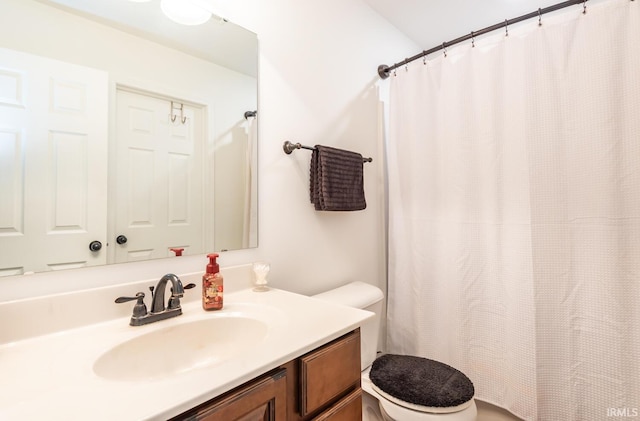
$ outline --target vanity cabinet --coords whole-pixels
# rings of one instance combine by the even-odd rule
[[[362,398],[360,386],[360,329],[351,332],[234,389],[172,419],[172,421],[182,420],[197,421],[352,421],[362,419]]]
[[[277,421],[286,419],[286,369],[280,368],[257,378],[216,398],[180,415],[172,420],[195,421]]]

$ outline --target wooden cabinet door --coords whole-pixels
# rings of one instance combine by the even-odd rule
[[[331,407],[312,420],[315,421],[347,421],[362,420],[362,389],[356,389],[342,399]]]
[[[307,354],[300,358],[300,413],[303,417],[312,413],[354,387],[359,389],[361,376],[360,367],[360,335],[358,329],[329,344]]]
[[[286,420],[286,369],[280,369],[240,387],[218,398],[174,419],[174,420],[203,421],[282,421]]]

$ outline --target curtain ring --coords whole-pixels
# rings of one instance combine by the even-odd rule
[[[475,38],[474,31],[471,31],[472,48],[475,48]]]
[[[428,64],[426,62],[426,55],[427,57],[426,51],[423,51],[423,65],[424,65]]]
[[[507,37],[509,36],[508,25],[508,19],[505,19],[505,36]]]
[[[541,8],[539,8],[538,11],[538,26],[542,26],[542,17]]]
[[[444,55],[444,57],[447,57],[446,42],[443,42],[442,47]]]
[[[583,0],[583,14],[586,14],[587,12],[586,0]]]

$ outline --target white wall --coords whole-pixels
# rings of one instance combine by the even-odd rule
[[[385,252],[385,225],[383,161],[377,66],[413,54],[419,48],[360,0],[299,1],[293,0],[246,0],[229,2],[230,18],[258,34],[260,45],[259,100],[259,245],[257,249],[224,253],[219,260],[223,267],[263,259],[271,261],[272,271],[269,280],[272,285],[301,293],[314,293],[357,279],[384,287],[386,277]],[[375,160],[365,165],[365,192],[368,203],[367,210],[356,212],[316,212],[308,201],[310,151],[301,150],[285,156],[281,146],[286,139],[309,145],[325,144],[357,151]],[[203,270],[207,261],[202,257],[183,258],[71,271],[61,274],[38,274],[4,283],[2,297],[17,297],[37,290],[41,294],[62,289],[77,288],[158,277],[167,271],[179,273]]]
[[[260,161],[259,256],[272,262],[272,279],[279,287],[303,293],[315,293],[358,278],[384,288],[386,278],[382,138],[379,132],[380,122],[377,65],[416,50],[415,46],[361,1],[305,1],[278,0],[254,2],[254,14],[240,23],[258,33],[260,45],[259,144]],[[357,151],[374,159],[373,163],[365,163],[365,192],[368,205],[366,210],[358,212],[316,212],[309,200],[309,173],[310,151],[299,150],[288,156],[282,150],[282,143],[287,140],[308,145],[325,144]]]

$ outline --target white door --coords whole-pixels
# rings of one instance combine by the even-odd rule
[[[0,48],[0,276],[106,264],[107,161],[108,119],[108,76],[106,72],[6,49]],[[101,250],[91,251],[88,244],[96,240],[102,244]]]
[[[202,196],[203,177],[202,173],[203,125],[203,109],[174,101],[173,112],[171,100],[121,89],[117,91],[117,143],[115,209],[115,236],[126,236],[126,243],[120,244],[114,243],[116,263],[173,256],[172,248],[182,248],[185,255],[203,253],[203,225]]]

